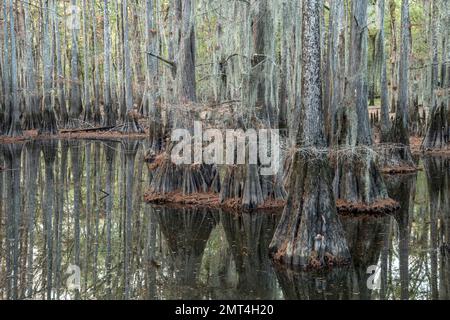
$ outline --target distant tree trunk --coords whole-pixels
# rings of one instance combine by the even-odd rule
[[[390,49],[391,77],[390,76],[391,106],[391,112],[395,112],[397,105],[397,95],[398,85],[397,80],[398,62],[397,53],[398,49],[397,38],[397,24],[396,11],[397,5],[395,0],[389,0],[389,4],[390,20],[391,20],[390,27],[391,30]]]
[[[448,104],[449,94],[445,92],[446,87],[445,72],[445,68],[442,67],[442,82],[440,85],[439,82],[438,35],[441,30],[445,30],[445,28],[439,28],[439,4],[438,0],[433,0],[433,21],[431,26],[432,30],[431,57],[432,64],[431,81],[431,106],[427,132],[422,145],[422,149],[427,150],[448,148],[450,141],[450,116]],[[444,62],[446,58],[445,47],[445,42],[444,40],[443,57]],[[445,7],[444,15],[445,17],[449,9]],[[444,24],[445,26],[447,20],[443,19]],[[444,88],[440,91],[438,87]],[[445,32],[449,33],[448,28]],[[446,39],[444,35],[442,39]]]
[[[24,129],[29,130],[39,129],[40,124],[40,114],[39,109],[35,70],[33,52],[33,38],[32,23],[30,16],[29,2],[24,2],[24,11],[25,45],[26,75],[25,106]]]
[[[281,23],[282,25],[281,29],[282,33],[281,44],[281,69],[279,90],[278,94],[279,104],[279,110],[278,125],[279,129],[286,131],[288,128],[288,113],[290,88],[289,86],[292,75],[290,71],[291,66],[289,64],[292,44],[289,43],[291,35],[292,27],[290,19],[291,14],[290,10],[292,5],[285,0],[281,5],[282,7],[281,11],[282,19]]]
[[[183,103],[196,102],[197,98],[196,93],[196,75],[195,71],[196,51],[195,22],[195,0],[185,0],[180,3],[181,7],[180,35],[178,47],[178,53],[176,61],[177,68],[176,69],[176,80],[177,96],[180,102]]]
[[[53,7],[55,11],[52,13],[54,26],[55,40],[56,64],[56,79],[57,95],[57,99],[60,115],[59,113],[60,122],[63,127],[67,127],[69,117],[67,109],[67,103],[66,98],[65,87],[64,83],[65,77],[63,66],[63,60],[61,46],[60,34],[59,25],[59,21],[56,10],[57,10],[56,1],[58,0],[54,0]]]
[[[9,0],[9,22],[10,30],[11,56],[11,100],[9,112],[10,120],[8,132],[8,136],[13,137],[18,136],[22,134],[22,130],[20,120],[19,118],[20,114],[20,109],[18,93],[19,89],[18,84],[18,69],[17,56],[16,41],[15,22],[13,6],[13,0]]]
[[[430,0],[432,3],[432,12],[431,35],[431,51],[430,49],[431,57],[431,63],[432,67],[431,69],[430,97],[431,104],[430,102],[431,113],[437,108],[436,101],[436,93],[435,91],[439,85],[439,55],[438,40],[440,29],[439,27],[440,13],[439,9],[440,5],[439,0]]]
[[[327,68],[328,66],[327,78],[330,97],[329,98],[329,106],[326,113],[326,122],[328,125],[328,140],[334,144],[336,143],[335,138],[336,130],[337,114],[344,106],[345,79],[346,69],[346,54],[347,50],[346,45],[347,22],[346,13],[346,5],[344,0],[339,0],[331,2],[330,15],[330,26],[328,48],[328,59]]]
[[[104,64],[104,110],[105,114],[104,123],[105,126],[116,126],[116,113],[113,107],[112,99],[111,94],[111,48],[110,23],[109,10],[108,6],[109,2],[108,0],[104,0],[104,57],[105,55]]]
[[[78,34],[77,29],[79,26],[75,25],[77,21],[72,21],[73,25],[71,25],[72,38],[71,49],[71,94],[70,113],[70,117],[72,121],[77,121],[82,112],[82,106],[80,92],[80,84],[78,70]],[[77,0],[72,0],[72,13],[73,19],[78,13],[76,12],[77,4]]]
[[[442,53],[443,57],[442,62],[442,80],[441,82],[444,88],[450,88],[450,0],[443,0],[443,6],[444,10],[442,27],[441,30],[443,30],[443,48]],[[450,93],[448,98],[450,100]]]
[[[52,98],[53,82],[52,84],[53,59],[51,47],[52,31],[50,17],[50,0],[44,0],[43,25],[43,82],[44,80],[43,89],[43,102],[42,111],[43,109],[42,124],[38,134],[57,134],[58,130],[57,128],[56,117],[53,109]]]
[[[162,120],[160,107],[157,103],[156,94],[157,96],[158,74],[158,66],[156,60],[148,54],[147,57],[146,89],[145,106],[146,112],[149,116],[149,120],[150,140],[154,149],[158,150],[162,147],[160,142],[163,134],[162,129]],[[154,5],[153,0],[146,0],[146,40],[147,52],[154,53],[158,53],[156,26],[154,14]]]
[[[271,1],[265,0],[259,0],[253,5],[254,11],[252,14],[252,47],[250,83],[251,106],[247,107],[255,108],[255,112],[259,119],[267,123],[271,127],[275,126],[275,113],[273,84],[274,78],[273,74],[274,38],[273,15],[271,6]]]
[[[308,148],[307,152],[297,152],[294,157],[290,185],[290,192],[285,209],[270,246],[272,257],[284,264],[296,267],[313,267],[318,268],[347,262],[350,257],[342,226],[337,215],[334,196],[331,185],[331,176],[328,158],[319,150],[327,148],[324,124],[324,116],[322,106],[321,51],[320,45],[321,5],[319,0],[304,0],[303,5],[302,66],[302,103],[300,119],[301,125],[298,138],[298,144],[303,148]]]
[[[384,20],[385,22],[385,0],[377,0],[377,24],[378,32],[376,42],[376,57],[377,73],[379,76],[380,81],[381,119],[381,142],[383,142],[387,137],[390,127],[390,113],[388,91],[387,69],[386,64],[385,41]]]
[[[344,149],[342,154],[333,155],[335,166],[335,173],[333,185],[335,194],[338,199],[353,203],[357,203],[369,206],[378,201],[386,199],[388,195],[380,172],[376,164],[373,152],[369,149],[373,144],[368,112],[368,78],[367,71],[368,51],[367,44],[368,40],[367,21],[367,0],[352,0],[352,13],[349,44],[349,61],[345,94],[345,101],[338,117],[338,127],[336,133],[337,146]],[[367,206],[366,210],[372,210]]]
[[[95,0],[91,0],[90,5],[90,11],[92,19],[92,31],[93,53],[93,58],[92,56],[94,73],[93,80],[93,100],[94,104],[93,117],[94,124],[100,124],[102,119],[101,120],[100,103],[99,101],[101,84],[100,81],[100,73],[98,59],[99,54],[98,47],[97,30],[97,26],[96,19],[97,21],[96,12],[96,5]]]
[[[82,7],[83,29],[83,69],[84,67],[83,76],[83,83],[84,87],[83,91],[84,95],[84,121],[88,122],[92,121],[91,98],[90,94],[89,63],[90,59],[89,54],[88,28],[87,26],[88,22],[87,21],[87,7],[86,0],[82,0]]]
[[[126,113],[125,122],[124,126],[121,131],[125,133],[133,133],[142,132],[143,130],[138,123],[133,111],[134,106],[133,102],[132,73],[131,58],[129,44],[129,33],[128,10],[128,0],[123,0],[122,7],[123,11],[123,51],[125,74],[125,93]]]
[[[10,88],[10,75],[11,71],[8,66],[10,66],[9,53],[9,41],[8,18],[8,12],[7,1],[3,1],[3,50],[2,71],[2,75],[3,93],[4,97],[2,105],[2,109],[0,115],[0,129],[0,133],[7,133],[9,128],[10,118]]]
[[[399,76],[398,105],[396,109],[396,118],[393,124],[387,142],[391,145],[387,145],[382,152],[381,158],[382,166],[391,171],[415,171],[416,167],[411,154],[409,138],[409,68],[411,36],[409,13],[409,0],[402,0],[401,21],[401,41],[399,71]]]

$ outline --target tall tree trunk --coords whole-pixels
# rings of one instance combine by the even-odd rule
[[[108,0],[104,0],[104,64],[104,114],[105,112],[104,125],[107,126],[116,126],[116,113],[113,106],[111,91],[111,34],[110,25],[109,2]]]
[[[121,131],[125,133],[133,133],[142,132],[143,130],[138,123],[136,116],[133,111],[134,106],[133,101],[132,74],[131,57],[129,45],[129,33],[128,4],[128,0],[123,0],[122,7],[123,11],[123,52],[125,75],[125,93],[126,113],[125,122],[124,126]]]
[[[52,32],[50,16],[50,10],[53,10],[50,6],[50,0],[44,0],[43,39],[43,82],[44,80],[43,89],[43,104],[42,109],[43,111],[42,124],[38,134],[57,134],[58,130],[57,128],[56,117],[53,109],[52,98],[53,82],[52,84],[53,57],[51,47]]]
[[[330,26],[328,46],[328,59],[327,68],[328,66],[327,78],[330,97],[328,109],[326,109],[327,113],[326,121],[328,125],[328,139],[334,144],[336,143],[335,138],[336,131],[337,113],[343,108],[344,100],[346,66],[346,38],[347,28],[346,5],[343,0],[339,0],[331,2],[330,15]]]
[[[273,17],[271,1],[265,0],[258,0],[253,4],[252,21],[252,48],[250,82],[250,108],[255,110],[256,116],[270,127],[276,127],[275,119],[276,117],[273,86],[274,78],[273,62],[274,56],[274,34]]]
[[[37,86],[35,76],[36,76],[34,63],[33,50],[33,41],[32,22],[30,16],[29,2],[24,2],[24,16],[25,38],[25,43],[26,77],[25,104],[25,110],[24,129],[29,130],[38,129],[40,124],[40,117],[38,101]]]
[[[396,109],[396,117],[391,129],[389,138],[387,142],[387,146],[383,148],[381,156],[381,162],[383,167],[392,172],[398,171],[403,172],[415,171],[416,167],[411,154],[409,138],[409,70],[411,35],[411,30],[409,14],[409,0],[402,0],[401,11],[401,39],[399,71],[398,105]]]
[[[83,70],[84,68],[83,75],[83,81],[84,89],[83,87],[84,99],[84,121],[88,122],[92,121],[91,97],[90,92],[89,62],[90,60],[88,28],[87,7],[86,0],[82,0],[82,7],[83,29]]]
[[[376,11],[377,15],[377,24],[378,32],[376,42],[376,57],[377,73],[379,77],[380,81],[380,95],[381,105],[380,107],[381,111],[381,135],[380,139],[382,143],[385,141],[389,132],[390,126],[390,113],[388,91],[387,68],[386,64],[385,41],[384,20],[385,22],[385,0],[377,0],[377,7]]]
[[[52,13],[54,26],[55,40],[56,64],[56,79],[57,95],[57,99],[59,110],[59,117],[60,122],[63,127],[67,126],[69,118],[67,109],[67,105],[65,89],[65,75],[63,67],[64,62],[63,59],[61,47],[61,40],[59,24],[59,20],[57,16],[57,9],[56,0],[54,0],[53,7],[55,11]]]
[[[368,112],[368,82],[367,69],[368,51],[367,10],[368,0],[352,0],[352,14],[349,44],[349,56],[350,62],[348,66],[344,105],[339,113],[337,135],[336,140],[337,146],[344,149],[333,156],[335,164],[334,191],[337,198],[346,202],[357,203],[365,206],[365,210],[370,211],[372,205],[387,198],[387,193],[382,176],[375,162],[374,153],[369,149],[373,144]]]
[[[196,51],[195,22],[195,0],[185,0],[180,2],[181,6],[180,37],[178,47],[178,54],[176,60],[176,82],[177,96],[180,103],[185,103],[196,102],[197,98],[196,93],[196,75],[195,71]]]
[[[145,104],[146,112],[148,112],[149,120],[150,140],[153,148],[158,152],[161,148],[161,142],[163,133],[162,124],[161,109],[159,105],[157,105],[157,99],[156,99],[158,91],[157,87],[159,78],[158,77],[158,66],[156,60],[148,54],[147,56],[146,91]],[[157,45],[157,39],[156,26],[154,14],[154,5],[153,0],[146,0],[146,40],[147,52],[153,53],[157,53],[158,48]]]
[[[76,21],[78,16],[77,7],[77,0],[72,0],[71,4],[72,8],[71,14],[73,19],[70,25],[72,37],[71,48],[71,92],[70,115],[71,121],[77,121],[82,112],[82,107],[80,91],[80,84],[78,70],[78,32],[79,26],[77,25],[78,21]]]
[[[324,124],[324,116],[322,106],[322,94],[320,32],[320,13],[322,9],[319,0],[305,0],[303,4],[303,11],[302,60],[304,64],[302,70],[302,103],[300,119],[301,127],[298,138],[298,144],[308,152],[299,152],[295,154],[289,189],[290,193],[280,222],[270,245],[270,251],[274,259],[289,266],[300,267],[323,267],[348,262],[350,257],[342,226],[337,216],[335,202],[331,184],[331,175],[328,159],[320,150],[327,148]]]
[[[93,82],[93,104],[94,102],[93,109],[93,118],[94,124],[100,124],[101,122],[100,102],[99,101],[101,84],[100,81],[100,73],[98,59],[99,54],[98,47],[97,30],[97,26],[96,19],[97,21],[96,12],[96,5],[95,0],[90,0],[90,11],[92,19],[92,34],[93,50],[92,63],[94,71]]]
[[[440,31],[439,24],[439,0],[433,0],[433,21],[431,26],[432,30],[431,53],[431,62],[432,66],[431,79],[431,106],[427,132],[422,145],[422,149],[426,150],[439,149],[444,149],[449,147],[450,139],[450,116],[448,104],[448,93],[445,93],[446,86],[445,79],[445,68],[442,67],[442,81],[440,85],[439,82],[438,35]],[[449,10],[448,8],[444,8],[444,17]],[[443,53],[443,62],[446,58],[444,48]],[[439,87],[444,89],[438,90]],[[446,23],[444,18],[444,25]],[[449,33],[447,29],[445,32]]]
[[[18,70],[17,53],[16,36],[15,27],[14,8],[13,1],[11,0],[9,2],[9,26],[11,50],[11,66],[10,64],[11,72],[11,100],[9,112],[10,120],[8,132],[8,136],[13,137],[18,136],[22,134],[22,130],[20,120],[19,118],[20,114],[20,109],[18,91],[19,93],[18,80]]]

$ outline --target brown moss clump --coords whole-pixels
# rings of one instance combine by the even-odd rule
[[[336,201],[337,210],[340,215],[380,215],[389,214],[397,211],[400,207],[399,203],[392,199],[389,198],[387,199],[378,200],[370,204],[360,203],[355,203],[340,199]]]

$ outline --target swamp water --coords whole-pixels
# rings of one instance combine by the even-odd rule
[[[0,299],[334,299],[450,299],[450,159],[431,157],[420,159],[424,170],[414,175],[386,178],[391,196],[401,203],[401,209],[395,215],[380,217],[341,217],[353,260],[350,266],[334,269],[330,272],[313,273],[286,271],[272,264],[267,249],[280,216],[272,213],[260,213],[236,215],[218,209],[178,208],[148,205],[141,200],[149,184],[150,174],[144,162],[145,141],[50,141],[0,146],[0,201]]]

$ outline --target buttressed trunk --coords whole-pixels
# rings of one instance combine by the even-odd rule
[[[368,40],[367,21],[367,14],[368,0],[353,0],[352,5],[352,14],[349,47],[349,60],[343,105],[340,109],[338,119],[338,126],[335,140],[339,149],[333,155],[335,166],[334,191],[337,198],[347,203],[358,203],[366,211],[370,211],[373,204],[386,199],[388,195],[381,175],[375,162],[375,154],[370,148],[373,144],[372,135],[369,120],[367,94],[368,89],[367,70],[367,44]]]
[[[416,167],[412,158],[409,139],[409,69],[410,47],[411,32],[410,31],[409,6],[409,0],[403,0],[401,12],[401,50],[399,68],[399,79],[398,102],[396,110],[396,117],[391,129],[388,141],[388,145],[382,148],[382,152],[380,161],[383,169],[392,172],[406,172],[415,171]]]
[[[350,257],[342,226],[337,216],[334,195],[333,195],[329,162],[325,151],[327,147],[324,124],[324,118],[322,106],[322,83],[321,74],[320,19],[321,2],[317,0],[305,0],[303,10],[302,60],[304,64],[302,70],[302,104],[300,118],[301,127],[298,138],[298,143],[303,149],[295,154],[290,182],[290,193],[280,222],[270,245],[270,252],[274,259],[291,267],[311,268],[319,268],[348,262]]]

